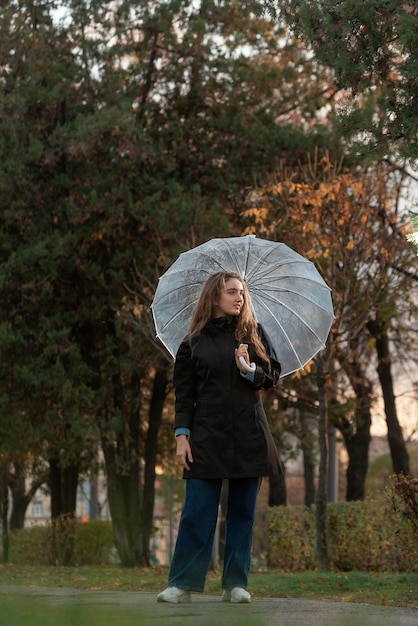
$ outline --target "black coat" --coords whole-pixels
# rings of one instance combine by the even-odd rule
[[[200,334],[182,343],[177,353],[174,370],[174,382],[176,397],[174,428],[185,427],[190,429],[190,442],[193,458],[190,471],[184,470],[184,477],[209,479],[269,476],[272,472],[267,460],[266,419],[262,425],[260,418],[260,403],[257,390],[275,385],[280,373],[280,366],[260,327],[260,334],[271,358],[271,368],[257,357],[249,345],[250,360],[257,364],[253,383],[242,377],[235,361],[235,348],[239,346],[235,336],[236,318],[226,316],[210,320]]]

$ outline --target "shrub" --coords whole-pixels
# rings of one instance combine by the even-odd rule
[[[269,554],[268,559],[269,565],[276,565],[280,570],[292,572],[315,569],[315,553],[314,549],[315,533],[315,516],[314,509],[300,506],[294,506],[288,507],[280,506],[269,509],[268,515],[269,537]]]
[[[406,520],[400,518],[385,499],[335,503],[327,505],[327,533],[329,562],[332,569],[343,571],[355,570],[366,571],[418,571],[418,542]],[[303,571],[315,568],[315,508],[297,507],[274,507],[269,512],[269,564],[275,566],[284,571]]]
[[[9,556],[9,562],[21,565],[48,565],[51,561],[51,545],[52,535],[50,526],[37,526],[30,528],[26,528],[12,532],[10,535]]]
[[[115,549],[113,539],[111,522],[95,521],[86,523],[74,522],[72,527],[67,523],[50,523],[44,526],[40,526],[19,530],[11,534],[10,541],[9,562],[24,565],[28,564],[41,565],[99,565],[108,564],[115,561],[114,555]]]
[[[418,540],[418,479],[400,474],[391,477],[387,493],[393,510],[399,514],[410,521]]]
[[[111,522],[97,521],[93,521],[86,523],[79,523],[76,527],[75,539],[74,560],[77,565],[99,565],[108,564],[115,561],[115,548]]]

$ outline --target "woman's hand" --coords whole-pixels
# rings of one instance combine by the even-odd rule
[[[193,459],[190,445],[188,439],[186,435],[181,434],[176,437],[177,445],[177,449],[176,456],[179,464],[187,470],[190,470],[188,463],[193,463]]]
[[[235,358],[237,367],[244,373],[245,373],[249,370],[246,370],[244,366],[240,363],[239,358],[243,357],[245,361],[250,366],[250,362],[248,350],[248,344],[240,344],[240,346],[239,347],[235,349]]]

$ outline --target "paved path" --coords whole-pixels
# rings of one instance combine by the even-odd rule
[[[54,611],[66,610],[70,607],[80,609],[79,617],[83,615],[84,608],[105,615],[103,624],[147,626],[287,626],[418,626],[418,609],[408,608],[398,608],[350,603],[344,603],[278,598],[253,598],[251,604],[241,605],[222,603],[219,596],[200,594],[194,594],[191,604],[180,604],[156,603],[156,593],[140,592],[118,592],[88,591],[66,588],[0,586],[0,604],[24,607],[42,606]],[[88,621],[77,618],[76,626],[88,626]],[[10,626],[3,623],[0,614],[0,626]]]

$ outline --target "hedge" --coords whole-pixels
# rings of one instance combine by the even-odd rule
[[[418,534],[407,515],[402,513],[403,509],[395,509],[386,498],[336,503],[327,505],[327,537],[330,569],[340,571],[358,570],[363,571],[379,571],[418,572]],[[71,520],[63,521],[58,524],[24,529],[10,534],[9,562],[19,564],[50,565],[102,565],[119,562],[113,540],[111,522],[102,521],[82,523]],[[269,539],[268,564],[284,572],[315,570],[315,507],[294,506],[280,507],[269,508],[267,515]]]
[[[402,517],[391,508],[384,499],[349,502],[331,503],[327,505],[327,538],[330,569],[341,571],[357,570],[362,571],[397,571],[418,572],[418,536],[414,532],[409,520]],[[269,509],[268,516],[269,538],[269,549],[268,562],[282,571],[295,572],[315,569],[315,507],[294,506],[290,507],[279,506]]]
[[[57,525],[50,524],[28,528],[13,532],[10,537],[9,562],[23,565],[27,564],[42,565],[102,565],[113,563],[118,560],[114,544],[111,522],[99,521],[94,521],[86,523],[64,521]]]

